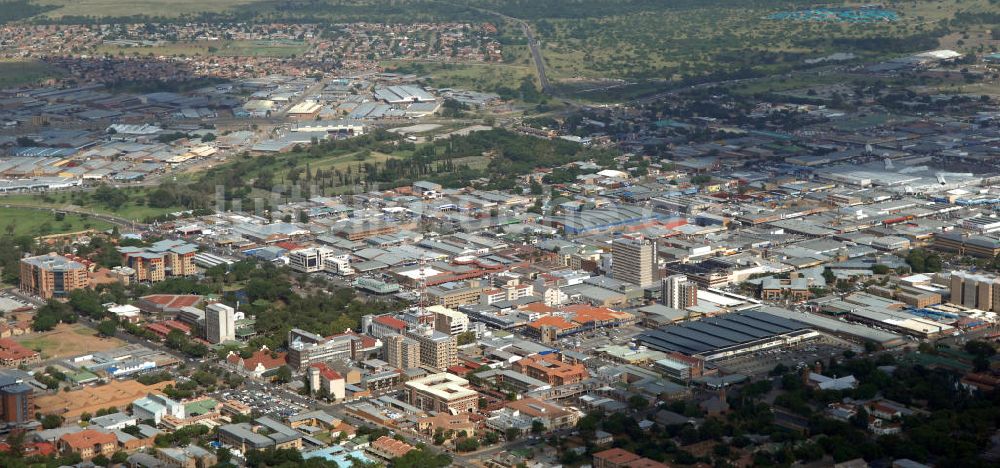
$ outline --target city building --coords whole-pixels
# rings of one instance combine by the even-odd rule
[[[47,299],[55,297],[66,297],[72,290],[87,287],[89,283],[86,265],[55,253],[50,253],[45,255],[23,258],[20,262],[20,290],[25,293]]]
[[[132,403],[132,414],[141,420],[152,420],[158,425],[165,416],[169,416],[180,419],[185,417],[184,405],[181,404],[165,396],[156,394],[151,394],[143,398],[137,400]]]
[[[214,344],[223,343],[236,340],[236,313],[234,308],[221,303],[212,303],[207,306],[205,310],[205,326],[206,338],[209,342]]]
[[[389,335],[406,333],[405,332],[408,327],[408,323],[390,315],[383,315],[374,317],[366,316],[363,319],[363,331],[377,339],[382,339]]]
[[[551,353],[549,354],[535,354],[523,357],[513,363],[512,370],[555,386],[578,383],[590,376],[584,364],[578,363],[570,363],[562,361],[558,354]]]
[[[697,293],[698,289],[697,284],[690,280],[684,275],[671,275],[662,279],[661,284],[662,289],[661,294],[661,302],[668,307],[682,310],[688,307],[696,306],[698,303]]]
[[[341,254],[331,249],[323,247],[308,248],[295,250],[288,253],[289,262],[289,266],[292,270],[303,273],[313,273],[323,271],[344,275],[349,275],[354,273],[350,266],[349,255],[345,254]]]
[[[134,281],[155,283],[164,280],[169,276],[189,276],[197,274],[197,268],[194,262],[194,258],[197,253],[197,246],[182,241],[170,240],[164,240],[155,243],[148,247],[118,247],[119,251],[122,255],[122,264],[134,271]]]
[[[478,407],[479,393],[467,387],[469,383],[466,379],[447,373],[438,373],[407,381],[405,385],[408,396],[408,403],[425,411],[455,414],[475,411]]]
[[[281,367],[288,363],[287,353],[283,352],[274,352],[265,347],[255,352],[249,358],[243,358],[239,353],[232,351],[227,355],[226,362],[227,366],[242,375],[254,378],[261,378],[274,373]]]
[[[261,417],[250,423],[242,423],[223,425],[218,428],[219,444],[237,449],[245,453],[252,450],[281,449],[293,449],[298,450],[302,448],[302,435],[297,430],[268,417]]]
[[[340,335],[327,338],[299,329],[293,329],[289,332],[288,363],[293,369],[301,371],[314,362],[325,362],[340,358],[347,358],[351,357],[356,346],[354,336],[350,335]]]
[[[457,308],[462,305],[479,303],[482,291],[484,289],[479,280],[469,280],[471,281],[449,282],[433,286],[426,288],[426,294],[428,302],[441,305],[448,308]]]
[[[950,302],[970,308],[986,311],[1000,311],[1000,278],[980,274],[976,274],[960,271],[952,271],[950,279]]]
[[[9,338],[0,338],[0,366],[8,368],[15,368],[24,365],[37,363],[41,361],[40,353],[36,351],[26,348],[19,343]]]
[[[315,394],[319,393],[327,395],[330,398],[337,400],[343,400],[346,396],[346,381],[342,375],[328,366],[324,363],[312,363],[308,367],[306,375],[310,386],[310,390]]]
[[[118,438],[112,433],[103,432],[93,429],[87,429],[77,432],[63,435],[59,440],[57,446],[60,453],[64,455],[77,454],[83,459],[88,460],[100,455],[107,457],[111,457],[117,450],[118,446]]]
[[[0,374],[0,421],[7,423],[23,423],[34,419],[34,401],[33,388],[22,379],[14,375],[4,374]]]
[[[416,448],[411,445],[388,436],[381,436],[373,442],[366,448],[366,452],[376,458],[386,461],[390,461],[403,456]]]
[[[435,326],[435,330],[452,335],[458,335],[468,331],[469,321],[467,314],[439,305],[426,307],[426,311],[434,314]]]
[[[420,343],[412,338],[405,336],[396,334],[384,336],[385,361],[392,367],[403,370],[419,367],[420,363]]]
[[[414,340],[419,344],[420,356],[420,365],[427,366],[439,370],[444,370],[454,365],[458,362],[457,353],[457,341],[455,336],[437,331],[428,326],[421,326],[407,331],[406,336]]]
[[[599,452],[593,454],[593,468],[667,468],[668,465],[646,458],[640,456],[634,453],[621,448],[613,448]]]
[[[622,237],[612,241],[612,276],[617,280],[637,285],[644,288],[654,285],[657,279],[658,271],[657,249],[655,241],[641,237]]]

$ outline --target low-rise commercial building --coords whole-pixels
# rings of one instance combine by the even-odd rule
[[[429,411],[455,414],[475,411],[478,407],[478,392],[468,388],[469,383],[466,379],[447,373],[439,373],[411,380],[405,383],[410,404],[425,411]]]

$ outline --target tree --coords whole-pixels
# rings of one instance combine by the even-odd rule
[[[457,441],[455,447],[457,451],[462,452],[469,452],[477,450],[480,446],[480,445],[477,439],[467,437]]]
[[[94,465],[101,466],[107,466],[110,464],[110,460],[106,456],[102,454],[98,454],[98,455],[92,458],[91,461]]]
[[[505,438],[507,441],[511,441],[515,440],[520,437],[521,433],[519,429],[511,427],[513,428],[508,428],[505,432]]]
[[[116,321],[112,320],[104,320],[98,325],[97,329],[99,333],[103,336],[108,337],[114,337],[117,331],[118,326]]]
[[[275,375],[275,381],[283,384],[291,382],[292,378],[292,374],[291,369],[287,366],[283,366],[278,369]]]
[[[532,420],[531,432],[536,435],[540,434],[544,432],[546,428],[545,426],[542,422],[538,420],[534,420],[533,422]]]
[[[113,454],[111,458],[111,462],[115,464],[123,464],[127,461],[128,457],[128,453],[122,451],[118,451]]]
[[[639,411],[647,408],[650,402],[644,397],[640,395],[632,395],[627,400],[629,407],[635,410]]]
[[[410,451],[401,457],[397,457],[391,461],[394,468],[443,468],[451,465],[452,459],[448,455],[442,454],[437,454],[426,448],[418,448]]]
[[[476,338],[475,332],[471,331],[467,331],[460,334],[456,336],[457,345],[463,345],[470,344],[475,342]]]
[[[44,429],[53,429],[61,426],[64,420],[60,415],[49,414],[45,415],[41,418],[41,422]]]

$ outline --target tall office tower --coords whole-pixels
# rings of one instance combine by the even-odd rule
[[[661,283],[662,290],[661,299],[663,304],[671,308],[680,309],[697,305],[697,284],[689,280],[686,275],[680,274],[664,277]]]
[[[212,343],[221,343],[235,340],[235,311],[233,308],[221,303],[214,303],[207,306],[205,315],[206,331],[206,339]]]
[[[656,284],[658,273],[657,250],[655,241],[641,237],[624,237],[613,240],[612,249],[612,271],[614,279],[634,284],[644,288]]]

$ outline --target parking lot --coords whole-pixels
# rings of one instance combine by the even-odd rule
[[[779,364],[792,368],[800,366],[810,366],[819,361],[825,363],[833,356],[840,356],[846,350],[858,351],[855,346],[832,337],[824,336],[819,339],[793,347],[752,353],[746,355],[714,362],[723,372],[744,374],[750,376],[766,374]]]
[[[304,405],[291,401],[278,395],[278,392],[273,392],[266,389],[240,389],[236,390],[231,390],[218,393],[217,397],[223,400],[235,400],[247,405],[253,410],[254,414],[266,415],[280,420],[295,414],[310,410],[309,408]]]

